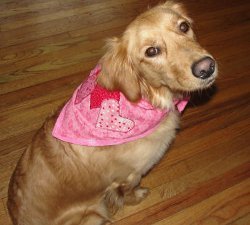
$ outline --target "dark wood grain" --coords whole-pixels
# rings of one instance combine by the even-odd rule
[[[182,128],[166,156],[142,181],[143,185],[150,187],[151,195],[139,205],[126,207],[115,216],[114,224],[173,225],[196,225],[200,224],[219,225],[250,225],[250,116],[250,15],[250,2],[246,0],[218,0],[181,0],[187,7],[195,23],[194,27],[199,40],[215,57],[219,64],[220,75],[215,87],[203,93],[197,94],[191,101],[182,118]],[[36,131],[47,117],[69,98],[73,91],[95,65],[103,53],[102,47],[106,38],[119,35],[137,14],[156,4],[158,0],[35,0],[0,0],[0,172],[0,225],[10,225],[5,205],[9,178],[18,159]]]

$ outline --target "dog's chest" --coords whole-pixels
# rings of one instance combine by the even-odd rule
[[[125,152],[119,156],[120,160],[124,162],[129,164],[129,167],[135,168],[135,170],[143,175],[157,163],[163,156],[167,150],[170,144],[174,139],[179,122],[179,116],[173,111],[161,124],[158,129],[157,129],[150,135],[137,141],[127,144]]]

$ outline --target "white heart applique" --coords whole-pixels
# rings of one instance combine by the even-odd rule
[[[102,103],[97,122],[96,127],[113,131],[122,132],[127,132],[133,129],[134,125],[133,121],[123,117],[120,114],[120,107],[118,101],[113,99],[107,99],[109,100],[104,100]]]

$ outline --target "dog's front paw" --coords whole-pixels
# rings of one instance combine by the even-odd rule
[[[133,205],[138,204],[147,197],[150,193],[149,189],[147,188],[141,187],[137,187],[139,188],[134,189],[132,192],[128,193],[125,194],[124,199],[125,204]]]
[[[120,187],[123,193],[129,192],[131,191],[140,184],[141,179],[141,175],[137,173],[131,173],[127,178],[125,182],[121,183]]]

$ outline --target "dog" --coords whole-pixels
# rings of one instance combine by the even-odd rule
[[[149,193],[148,189],[140,186],[140,179],[162,158],[175,136],[179,126],[180,114],[187,104],[190,92],[208,88],[213,84],[218,73],[216,61],[197,41],[192,26],[192,22],[182,4],[168,1],[152,8],[138,16],[126,29],[120,38],[112,38],[107,41],[106,52],[87,78],[77,89],[70,100],[59,112],[47,119],[43,126],[36,134],[31,144],[24,153],[18,163],[10,181],[8,200],[8,209],[14,225],[64,225],[68,224],[95,225],[101,225],[111,220],[113,214],[125,204],[136,204],[143,200]]]

